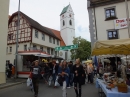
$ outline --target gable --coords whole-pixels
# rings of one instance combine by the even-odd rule
[[[40,24],[36,21],[31,18],[25,14],[21,12],[20,11],[20,15],[22,15],[27,22],[28,22],[30,26],[44,33],[57,39],[60,40],[56,35],[55,37],[55,34],[49,29],[48,29]],[[13,14],[12,15],[9,20],[9,23],[7,24],[11,24],[10,23],[14,17],[18,15],[18,12],[16,12]]]

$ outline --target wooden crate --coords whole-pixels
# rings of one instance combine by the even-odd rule
[[[118,88],[118,92],[127,93],[128,92],[128,88],[126,84],[124,83],[119,84],[118,82],[117,86]]]

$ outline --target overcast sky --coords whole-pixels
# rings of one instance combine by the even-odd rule
[[[86,39],[90,41],[89,24],[88,14],[87,7],[87,0],[21,0],[21,5],[20,10],[27,15],[38,22],[44,26],[58,30],[60,30],[60,16],[59,16],[63,8],[66,6],[70,3],[75,15],[75,32],[76,36],[81,36],[81,37]],[[20,0],[10,0],[10,6],[9,13],[10,15],[18,10],[18,1]]]

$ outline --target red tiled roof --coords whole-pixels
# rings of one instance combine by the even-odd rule
[[[55,35],[56,36],[61,40],[60,42],[60,46],[66,46],[66,45],[60,34],[60,31],[49,28]]]

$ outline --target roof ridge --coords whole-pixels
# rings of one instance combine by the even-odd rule
[[[48,27],[46,28],[53,30],[61,32],[58,30],[54,29]]]

